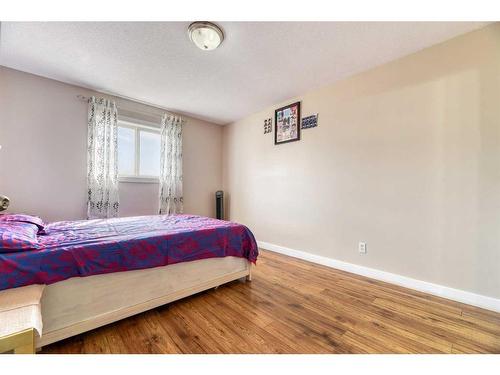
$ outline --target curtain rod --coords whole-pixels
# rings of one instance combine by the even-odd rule
[[[134,109],[130,109],[122,107],[117,104],[116,105],[117,108],[121,108],[123,110],[129,111],[134,113],[138,113],[151,116],[157,116],[161,117],[164,115],[150,112],[147,112]],[[180,116],[170,112],[163,108],[153,106],[153,105],[148,104],[140,102],[125,98],[117,97],[120,99],[124,100],[128,100],[138,104],[150,106],[154,108],[165,112],[167,115],[172,116]],[[90,98],[90,97],[79,94],[75,96],[80,100],[88,102]]]

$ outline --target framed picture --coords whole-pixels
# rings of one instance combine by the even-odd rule
[[[300,102],[297,102],[275,110],[275,145],[300,140]]]

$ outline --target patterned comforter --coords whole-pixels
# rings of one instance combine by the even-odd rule
[[[255,263],[258,255],[258,248],[253,235],[247,227],[236,223],[191,215],[176,215],[166,216],[147,216],[98,220],[66,221],[48,224],[45,228],[45,233],[38,237],[42,249],[10,253],[0,253],[0,290],[34,284],[50,284],[73,277],[84,276],[148,268],[207,258],[231,256],[243,257]]]

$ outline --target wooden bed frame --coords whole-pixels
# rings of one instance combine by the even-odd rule
[[[237,279],[251,280],[251,264],[247,259],[235,257],[225,257],[221,258],[212,258],[147,269],[73,278],[46,286],[41,299],[43,334],[36,341],[36,347],[39,348],[52,343],[93,329],[203,291]]]

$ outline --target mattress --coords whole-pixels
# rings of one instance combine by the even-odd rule
[[[55,222],[47,225],[43,234],[39,235],[40,249],[13,253],[0,253],[0,290],[34,284],[50,284],[70,278],[149,268],[202,259],[231,256],[245,258],[255,264],[258,254],[258,249],[254,236],[248,228],[241,224],[193,215],[155,215],[112,219]]]

